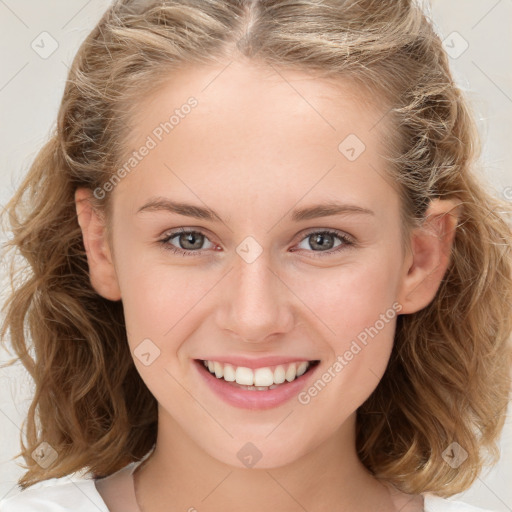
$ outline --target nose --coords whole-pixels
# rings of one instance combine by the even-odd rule
[[[217,312],[217,323],[220,329],[229,331],[241,341],[252,343],[258,343],[268,341],[274,336],[281,335],[290,331],[293,325],[293,295],[285,283],[270,266],[264,251],[255,261],[249,263],[240,258],[235,258],[234,267],[223,286],[221,293],[221,304]]]

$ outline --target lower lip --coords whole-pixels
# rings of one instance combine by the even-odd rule
[[[299,394],[310,380],[320,365],[316,364],[300,377],[291,382],[286,382],[280,385],[276,388],[265,391],[253,390],[247,390],[233,386],[227,382],[222,378],[218,378],[207,370],[202,361],[194,360],[195,365],[199,373],[213,392],[217,395],[224,401],[229,404],[240,408],[256,410],[270,409],[281,405]]]

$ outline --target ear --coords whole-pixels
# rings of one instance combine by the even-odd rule
[[[115,301],[120,300],[121,295],[115,270],[111,251],[108,242],[104,222],[93,207],[90,200],[91,196],[91,190],[84,188],[78,188],[75,192],[75,202],[78,220],[82,233],[84,245],[86,252],[88,261],[91,285],[102,296],[110,300]]]
[[[460,216],[461,205],[460,201],[435,199],[431,203],[426,213],[426,217],[421,227],[414,229],[411,235],[411,250],[405,262],[405,272],[397,301],[403,306],[399,314],[408,314],[416,312],[426,307],[435,297],[450,262],[452,248],[458,220]]]

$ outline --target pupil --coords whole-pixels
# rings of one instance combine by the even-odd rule
[[[181,236],[184,237],[185,246],[187,243],[191,243],[192,245],[193,246],[189,248],[200,248],[201,246],[201,238],[197,236],[199,234],[193,233],[188,233]],[[196,240],[196,242],[194,245],[194,240]],[[183,242],[183,237],[182,240]]]
[[[319,248],[331,248],[332,246],[332,236],[328,234],[318,234],[313,238],[313,242],[311,245],[314,249],[316,244]],[[328,242],[328,247],[327,247],[321,243],[326,239],[329,241],[330,238],[331,242],[330,245]]]

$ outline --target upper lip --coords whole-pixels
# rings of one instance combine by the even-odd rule
[[[251,358],[240,356],[209,356],[200,359],[200,360],[215,361],[226,364],[230,364],[235,367],[245,367],[253,369],[264,367],[274,366],[282,364],[289,364],[294,362],[313,361],[318,361],[313,359],[288,356],[271,356],[256,358]]]

